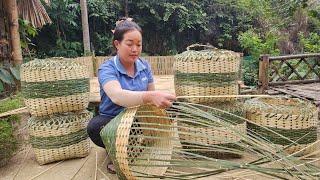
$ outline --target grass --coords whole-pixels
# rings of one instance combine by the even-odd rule
[[[15,136],[14,135],[14,131],[13,122],[18,122],[21,118],[17,115],[13,115],[9,116],[0,118],[0,167],[5,165],[12,156],[16,150],[17,148],[17,140]],[[12,110],[22,107],[23,107],[23,103],[22,98],[20,94],[18,94],[18,95],[4,99],[0,101],[0,113],[6,112]]]

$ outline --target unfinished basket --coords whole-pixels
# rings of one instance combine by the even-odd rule
[[[237,81],[239,78],[240,60],[240,54],[231,51],[218,49],[211,46],[201,45],[196,44],[188,47],[186,51],[175,56],[174,69],[174,77],[175,91],[177,96],[199,96],[222,95],[237,95],[239,90],[238,88]],[[189,98],[185,100],[189,102],[199,103],[217,101],[234,100],[231,98],[216,98],[212,99],[208,98]]]
[[[92,113],[86,110],[78,112],[58,114],[49,116],[37,117],[31,117],[28,121],[28,125],[30,141],[37,160],[40,165],[46,164],[51,162],[68,159],[87,156],[89,154],[90,146],[90,141],[87,134],[86,129],[87,123],[92,117]]]
[[[89,76],[87,68],[84,66],[64,58],[50,58],[52,59],[38,60],[34,60],[24,64],[21,67],[21,85],[25,103],[32,116],[42,116],[60,112],[65,112],[81,110],[85,109],[88,105],[89,101]]]
[[[119,179],[137,179],[137,176],[142,174],[162,175],[166,172],[172,155],[173,147],[172,139],[174,135],[173,130],[173,121],[169,119],[165,111],[152,106],[146,106],[148,105],[134,108],[129,108],[122,112],[117,116],[101,130],[100,134],[106,147],[106,149],[115,166]],[[138,164],[147,164],[142,166]]]
[[[189,118],[186,116],[180,116],[180,118],[186,118],[185,122],[181,121],[178,121],[179,132],[179,136],[182,146],[185,148],[191,149],[197,147],[197,151],[192,152],[203,155],[208,157],[223,158],[240,158],[241,155],[233,153],[229,153],[225,150],[222,150],[218,148],[215,150],[208,150],[207,147],[211,145],[213,146],[221,146],[223,147],[242,150],[243,148],[237,145],[243,138],[238,133],[242,134],[246,134],[246,121],[241,117],[245,117],[245,111],[242,109],[243,105],[241,102],[232,103],[229,102],[225,103],[215,103],[207,104],[207,106],[218,109],[217,110],[202,108],[200,109],[216,117],[218,121],[224,121],[230,123],[230,127],[228,126],[221,126],[220,124],[201,118]],[[199,150],[202,146],[206,147],[206,150]]]
[[[298,151],[303,150],[300,154],[306,154],[312,152],[317,146],[312,146],[317,140],[317,110],[315,106],[308,102],[294,98],[278,97],[274,97],[272,98],[256,98],[246,101],[245,106],[247,110],[247,119],[252,122],[248,124],[248,130],[255,132],[268,140],[272,143],[283,149],[288,153],[294,153]],[[274,133],[270,132],[269,130],[273,131]]]

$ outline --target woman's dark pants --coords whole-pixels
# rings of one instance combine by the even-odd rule
[[[92,118],[88,124],[87,128],[87,132],[92,141],[98,146],[105,148],[105,147],[101,138],[100,133],[101,129],[112,120],[112,117],[108,116],[99,115],[93,118]]]

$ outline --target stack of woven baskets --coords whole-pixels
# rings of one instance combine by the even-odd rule
[[[89,154],[90,144],[86,131],[86,127],[88,122],[93,115],[86,110],[89,102],[89,76],[86,67],[63,58],[52,58],[54,59],[36,60],[26,63],[21,66],[21,84],[22,92],[26,106],[27,106],[32,117],[29,119],[28,124],[30,139],[37,160],[40,164],[44,164],[60,160],[79,157],[84,157]]]
[[[174,69],[174,77],[175,91],[177,96],[184,97],[183,100],[187,102],[203,104],[236,114],[243,117],[245,113],[240,109],[242,106],[240,102],[235,102],[236,99],[231,97],[227,97],[227,95],[237,95],[239,91],[237,82],[240,76],[240,64],[241,58],[239,54],[231,51],[218,49],[212,46],[195,44],[188,47],[186,51],[175,56]],[[188,131],[193,130],[189,133],[199,133],[204,135],[200,138],[194,139],[195,142],[201,142],[212,145],[233,146],[234,144],[229,142],[238,142],[242,139],[231,133],[231,131],[218,125],[214,128],[203,127],[195,126],[191,124],[180,124],[183,126],[187,127]],[[246,122],[240,118],[236,120],[225,117],[221,117],[234,124],[235,127],[246,133]],[[180,134],[181,141],[190,140],[191,136]],[[206,155],[221,157],[226,157],[219,153],[210,152]],[[214,137],[222,140],[211,140],[205,137]],[[226,97],[214,97],[212,96],[226,95]]]

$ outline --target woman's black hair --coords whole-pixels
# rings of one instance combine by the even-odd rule
[[[138,24],[134,22],[133,22],[131,18],[130,19],[126,18],[120,18],[118,21],[116,26],[114,30],[113,37],[113,46],[115,40],[122,41],[125,33],[134,30],[138,30],[142,35],[142,30]]]

